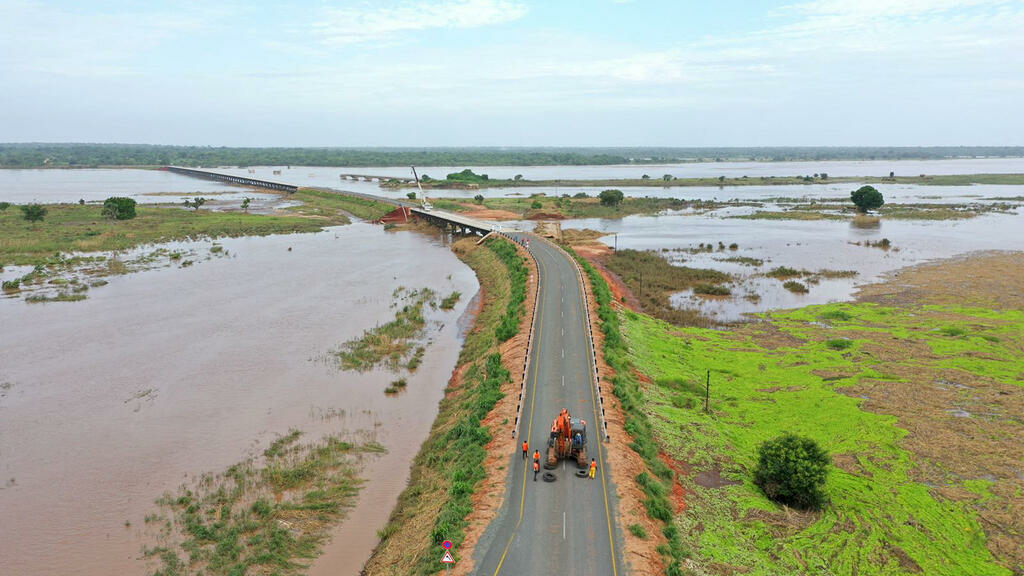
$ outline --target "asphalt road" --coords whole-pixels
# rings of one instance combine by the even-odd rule
[[[616,506],[597,409],[598,403],[590,375],[593,369],[588,343],[581,287],[574,267],[568,257],[546,242],[531,235],[532,249],[537,258],[540,278],[538,317],[528,372],[520,437],[509,441],[508,486],[503,508],[487,528],[477,548],[476,575],[499,575],[617,576],[625,573],[621,559],[621,535],[617,531],[614,513]],[[521,446],[524,439],[529,443],[531,456],[534,449],[539,449],[544,463],[551,424],[562,408],[568,408],[572,415],[587,420],[588,458],[598,459],[597,479],[575,477],[575,462],[563,462],[554,472],[558,478],[555,482],[533,481],[532,460],[521,460]]]

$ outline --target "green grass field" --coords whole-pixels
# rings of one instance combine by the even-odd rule
[[[920,572],[941,575],[1007,575],[1019,567],[1020,528],[1011,511],[1021,509],[1021,487],[1012,470],[1021,463],[1020,439],[1024,429],[1019,415],[1000,403],[1019,394],[1024,375],[1024,312],[940,307],[885,307],[869,304],[835,304],[772,314],[770,322],[730,332],[673,326],[629,311],[621,315],[631,363],[650,379],[641,387],[659,445],[689,473],[681,474],[687,508],[674,519],[692,551],[692,560],[710,573],[781,574],[800,573],[882,575]],[[781,508],[765,498],[750,480],[760,442],[790,431],[813,438],[831,453],[835,462],[826,487],[829,502],[820,513],[803,513]],[[703,411],[706,371],[711,371],[711,416]],[[990,548],[1012,550],[997,560]],[[965,419],[958,409],[974,413]]]

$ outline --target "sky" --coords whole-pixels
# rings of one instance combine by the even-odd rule
[[[0,0],[0,142],[107,142],[241,146],[817,146],[1024,145],[1024,0],[665,0],[457,0],[217,2],[42,1]]]

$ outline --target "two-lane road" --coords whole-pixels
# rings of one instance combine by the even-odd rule
[[[476,575],[499,575],[617,576],[623,572],[620,549],[621,536],[614,526],[615,492],[610,480],[598,414],[599,404],[592,382],[593,364],[588,339],[581,285],[575,267],[565,254],[535,236],[530,236],[532,250],[538,261],[540,289],[533,349],[529,364],[520,435],[510,446],[508,487],[503,508],[487,529],[477,548]],[[573,416],[587,421],[588,458],[595,458],[598,464],[597,479],[577,478],[575,462],[565,462],[553,471],[558,477],[556,482],[534,481],[530,461],[524,462],[513,446],[521,446],[524,439],[545,458],[551,424],[562,408],[568,408]]]

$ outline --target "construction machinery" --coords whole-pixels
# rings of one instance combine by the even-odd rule
[[[563,409],[553,423],[550,436],[547,455],[547,466],[551,468],[557,465],[558,461],[562,459],[574,459],[580,468],[588,466],[586,446],[587,437],[586,432],[586,422],[579,418],[572,418],[567,408]]]

